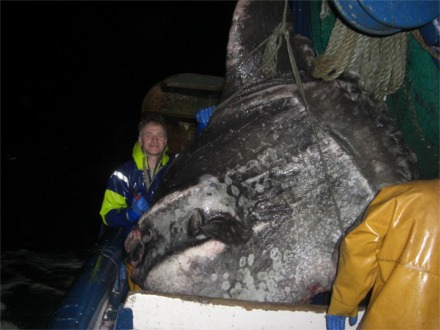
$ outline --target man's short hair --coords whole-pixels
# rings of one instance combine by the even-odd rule
[[[152,123],[162,126],[165,132],[165,136],[167,136],[167,125],[165,120],[162,115],[161,115],[157,112],[143,112],[141,120],[138,125],[138,130],[140,134],[142,130],[147,124]]]

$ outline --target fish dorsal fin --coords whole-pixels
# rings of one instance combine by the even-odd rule
[[[314,59],[314,53],[310,40],[294,34],[292,29],[293,23],[291,11],[286,1],[260,1],[240,0],[237,4],[233,15],[227,48],[226,72],[226,82],[222,96],[223,100],[230,96],[235,92],[251,82],[258,83],[267,79],[268,75],[277,76],[286,74],[292,75],[291,67],[285,39],[283,35],[276,35],[285,27],[290,33],[290,44],[294,43],[292,48],[299,70],[309,71]],[[274,58],[270,58],[269,54],[276,54]],[[281,45],[277,52],[277,45]]]

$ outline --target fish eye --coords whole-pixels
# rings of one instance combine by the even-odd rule
[[[154,236],[154,234],[152,230],[148,227],[146,227],[142,237],[142,243],[145,244],[149,242]]]

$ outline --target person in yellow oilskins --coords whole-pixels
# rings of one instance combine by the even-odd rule
[[[371,297],[359,329],[440,329],[439,288],[439,256],[440,252],[439,239],[440,205],[439,178],[430,180],[422,180],[385,187],[379,193],[366,210],[362,222],[345,237],[341,244],[338,271],[333,287],[332,294],[327,316],[327,330],[345,329],[345,321],[349,316],[351,325],[357,322],[357,306],[372,288]]]

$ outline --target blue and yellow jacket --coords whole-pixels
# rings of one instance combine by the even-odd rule
[[[150,206],[152,205],[155,193],[161,181],[164,174],[174,158],[174,156],[169,156],[165,151],[155,170],[155,176],[148,188],[148,191],[144,177],[143,165],[144,163],[144,155],[138,142],[135,143],[132,154],[133,159],[118,167],[111,175],[104,195],[104,199],[101,207],[100,214],[103,220],[104,224],[114,227],[127,227],[131,228],[134,223],[130,223],[127,218],[127,211],[130,206],[134,196],[134,193],[142,195],[147,201]],[[148,159],[146,163],[148,167]]]

